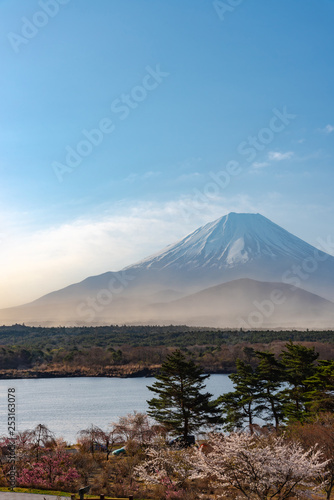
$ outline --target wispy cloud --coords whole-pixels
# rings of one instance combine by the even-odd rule
[[[176,168],[180,170],[187,170],[197,168],[197,167],[200,163],[201,165],[202,159],[201,157],[192,157],[183,160],[176,163]]]
[[[139,174],[137,173],[132,173],[125,178],[124,181],[125,182],[134,182],[142,180],[147,180],[147,179],[159,177],[161,174],[161,172],[159,171],[147,171],[147,172]]]
[[[202,174],[198,172],[189,172],[191,173],[186,173],[181,175],[176,178],[176,182],[183,182],[196,181],[201,179],[204,177],[203,174]]]
[[[294,155],[294,152],[290,151],[284,153],[276,151],[270,151],[268,154],[268,159],[271,161],[282,161],[291,159]]]
[[[262,169],[267,167],[271,164],[268,162],[264,161],[262,162],[255,162],[251,164],[251,167],[252,171],[256,171],[257,172]]]
[[[250,167],[250,171],[249,169],[250,174],[254,174],[259,175],[264,172],[265,169],[270,166],[270,163],[266,161],[262,161],[264,162],[253,162]]]
[[[288,160],[294,157],[294,152],[290,151],[284,152],[274,151],[270,151],[267,155],[267,160],[265,161],[259,162],[254,162],[251,164],[250,173],[256,174],[260,174],[263,170],[271,165],[271,162],[278,162]]]
[[[322,132],[326,134],[332,134],[330,133],[334,132],[334,126],[330,124],[328,124],[323,128],[325,129],[321,129]]]

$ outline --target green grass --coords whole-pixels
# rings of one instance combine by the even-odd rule
[[[70,497],[72,493],[50,490],[33,489],[29,488],[20,488],[18,487],[11,490],[7,487],[0,487],[0,491],[5,492],[26,493],[31,493],[35,494],[61,496]]]
[[[7,487],[0,487],[0,491],[4,492],[25,493],[30,493],[44,495],[62,496],[66,497],[70,497],[72,493],[50,490],[46,490],[26,488],[20,488],[18,487],[11,490]],[[106,497],[110,500],[128,500],[128,497],[120,498],[121,497],[113,498],[106,495]],[[89,498],[96,498],[100,496],[98,495],[85,495],[85,499],[89,500]],[[76,492],[76,498],[78,498],[78,494]]]

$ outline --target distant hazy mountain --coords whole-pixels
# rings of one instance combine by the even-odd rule
[[[118,272],[108,272],[98,276],[90,277],[81,282],[44,296],[30,304],[0,311],[0,323],[24,322],[28,324],[94,324],[150,322],[161,323],[172,322],[224,327],[229,326],[241,327],[243,321],[251,327],[275,327],[300,324],[301,318],[306,328],[309,324],[330,326],[332,319],[331,309],[334,305],[324,299],[334,300],[334,257],[320,251],[259,214],[241,214],[232,213],[201,227],[178,242],[149,257]],[[263,313],[254,305],[270,299],[271,290],[279,290],[286,299],[286,304],[276,304],[270,314]],[[259,318],[260,313],[264,317],[262,323]]]
[[[193,326],[230,327],[247,329],[262,328],[299,328],[303,329],[315,327],[320,328],[331,328],[334,324],[334,303],[298,288],[292,290],[290,286],[282,283],[264,282],[255,281],[247,278],[237,280],[212,287],[172,302],[153,305],[150,309],[150,323],[171,324],[185,324]]]

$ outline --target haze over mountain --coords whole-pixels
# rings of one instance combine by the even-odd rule
[[[198,326],[237,328],[250,329],[261,328],[327,328],[334,323],[334,303],[298,288],[293,289],[288,285],[280,283],[262,282],[245,278],[236,280],[212,287],[169,303],[154,304],[151,308],[151,322],[159,322],[167,325],[171,323]]]
[[[206,224],[181,240],[150,256],[118,272],[110,272],[88,278],[81,282],[44,296],[30,304],[0,311],[0,323],[24,322],[28,324],[74,324],[147,323],[172,323],[224,327],[288,327],[309,327],[311,323],[315,327],[330,327],[333,321],[334,297],[334,257],[315,248],[259,214],[243,214],[231,213],[213,222]]]

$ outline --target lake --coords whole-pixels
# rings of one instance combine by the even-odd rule
[[[146,400],[152,398],[153,393],[146,388],[154,383],[155,378],[117,378],[79,377],[77,378],[28,379],[0,380],[0,435],[8,435],[7,428],[7,394],[8,388],[15,388],[16,400],[16,415],[17,429],[21,431],[34,428],[37,424],[44,424],[59,437],[70,443],[76,442],[77,432],[88,427],[93,424],[107,430],[110,423],[118,420],[118,418],[134,411],[141,412],[146,412],[148,408]],[[206,390],[216,397],[232,390],[233,384],[226,374],[211,375],[207,382]]]

